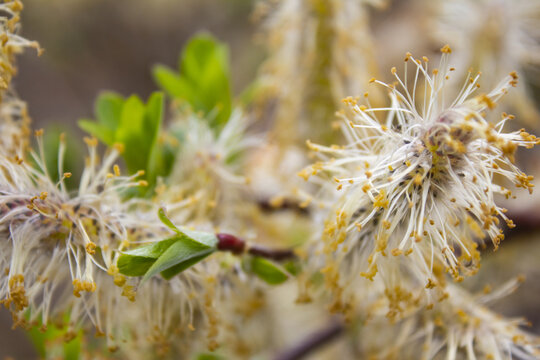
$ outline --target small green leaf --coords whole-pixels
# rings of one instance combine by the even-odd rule
[[[148,270],[163,253],[174,243],[179,240],[176,236],[172,238],[167,239],[148,245],[144,246],[125,252],[118,258],[117,265],[120,273],[129,276],[144,276]]]
[[[125,252],[119,258],[117,263],[120,273],[129,276],[144,276],[142,282],[160,272],[165,279],[169,279],[200,261],[217,250],[218,239],[214,233],[198,232],[183,228],[180,229],[174,225],[166,215],[164,209],[160,208],[158,212],[158,216],[163,223],[178,234],[168,239]]]
[[[291,260],[283,264],[283,268],[289,273],[294,276],[297,276],[302,270],[302,268],[300,262],[296,260]]]
[[[177,233],[180,233],[180,231],[171,221],[167,216],[164,209],[162,208],[161,207],[158,211],[158,216],[161,222],[168,227],[168,228]]]
[[[174,155],[167,146],[160,143],[159,138],[164,114],[164,95],[160,92],[155,92],[151,94],[146,104],[137,96],[133,95],[125,100],[119,95],[111,92],[105,92],[100,95],[96,101],[95,110],[97,121],[85,120],[80,120],[79,125],[82,129],[90,133],[109,146],[120,143],[124,146],[123,158],[128,172],[133,174],[140,170],[145,170],[145,178],[149,184],[148,189],[152,189],[156,182],[158,176],[164,176],[169,173],[174,162]],[[141,190],[138,195],[144,195],[148,190]],[[130,194],[135,196],[136,192]]]
[[[101,141],[108,146],[112,146],[114,143],[114,137],[115,135],[113,130],[100,123],[90,120],[86,119],[82,119],[78,121],[79,127],[83,130],[87,132]]]
[[[146,169],[147,160],[151,142],[144,130],[145,105],[137,96],[133,95],[127,99],[122,110],[119,126],[116,130],[115,137],[116,141],[124,144],[125,149],[123,155],[127,168],[128,172],[132,174],[139,170]]]
[[[232,98],[230,74],[230,69],[227,46],[208,34],[203,33],[195,36],[186,44],[179,60],[179,73],[161,65],[154,67],[153,73],[156,83],[173,98],[182,100],[188,103],[194,112],[202,112],[205,118],[213,128],[219,129],[229,120],[232,109]]]
[[[129,251],[123,252],[124,255],[138,256],[156,259],[162,255],[172,244],[178,240],[178,236],[176,236],[157,242],[137,248]]]
[[[169,280],[176,275],[190,267],[201,261],[205,258],[213,253],[213,251],[209,251],[193,257],[176,265],[165,270],[160,273],[166,280]]]
[[[146,273],[155,262],[156,260],[155,258],[151,258],[138,256],[134,256],[122,254],[119,258],[117,262],[117,266],[121,274],[134,277],[144,276]]]
[[[187,102],[192,103],[191,98],[192,90],[190,84],[176,72],[165,66],[161,65],[157,65],[153,67],[152,72],[155,80],[160,88],[161,88],[166,92],[172,97],[185,99]]]
[[[157,177],[157,176],[164,175],[169,172],[165,167],[164,147],[159,143],[159,137],[163,120],[164,102],[165,102],[163,93],[159,92],[154,92],[149,98],[146,106],[145,123],[145,127],[144,132],[151,140],[148,150],[148,157],[145,166],[151,186],[153,186]]]
[[[115,141],[115,132],[118,126],[120,120],[120,116],[124,103],[123,98],[118,94],[111,92],[103,92],[97,97],[94,110],[97,118],[97,122],[84,119],[79,121],[78,123],[81,128],[97,138],[108,146],[112,146]]]
[[[288,279],[288,275],[282,269],[272,262],[268,260],[261,257],[253,256],[248,264],[248,271],[250,271],[269,284],[274,285],[280,284],[284,282]]]
[[[180,231],[188,237],[193,240],[209,247],[216,247],[218,242],[217,238],[215,234],[206,232],[202,232],[190,230],[184,227],[180,227]]]
[[[48,324],[46,330],[44,331],[39,330],[39,325],[33,327],[27,332],[34,347],[42,359],[58,356],[63,353],[62,359],[71,360],[76,360],[80,358],[81,354],[81,343],[83,335],[82,330],[77,331],[75,338],[74,338],[68,342],[63,341],[69,328],[66,325],[60,326]],[[63,320],[64,324],[69,323],[69,313],[66,313]],[[30,317],[26,314],[27,319]]]
[[[101,124],[112,130],[117,129],[120,118],[120,115],[123,107],[124,101],[123,97],[117,93],[111,92],[102,92],[98,97],[96,101],[94,110],[98,120],[100,124]]]
[[[152,265],[145,274],[143,280],[144,281],[156,274],[177,266],[180,266],[180,270],[176,271],[178,268],[173,271],[177,273],[186,269],[216,250],[216,248],[194,240],[182,234],[178,236],[178,240],[169,247]],[[171,273],[166,272],[167,276],[171,275]]]

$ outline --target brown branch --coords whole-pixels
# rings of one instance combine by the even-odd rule
[[[344,324],[340,320],[334,319],[331,324],[327,327],[311,334],[298,344],[278,354],[273,360],[299,360],[319,349],[338,337],[344,332],[345,328]]]
[[[251,246],[241,239],[231,234],[220,233],[216,234],[218,241],[217,248],[221,251],[231,252],[236,255],[240,255],[247,252],[248,254],[261,257],[272,260],[277,261],[291,260],[296,258],[296,255],[292,249],[274,249],[259,245],[253,245]]]
[[[516,229],[512,232],[529,230],[540,229],[540,209],[530,208],[532,209],[526,209],[520,210],[516,209],[512,209],[505,214],[516,223]]]
[[[310,211],[309,208],[300,205],[300,202],[296,201],[292,199],[285,199],[278,204],[273,204],[270,199],[262,199],[257,201],[258,207],[263,211],[268,213],[280,211],[293,211],[299,214],[304,215],[309,215]]]

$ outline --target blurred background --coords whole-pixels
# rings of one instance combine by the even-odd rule
[[[27,102],[35,128],[69,128],[76,142],[83,135],[75,123],[79,118],[93,118],[93,102],[101,90],[113,90],[125,96],[135,93],[144,98],[157,89],[151,75],[151,67],[158,63],[176,68],[179,53],[187,39],[197,32],[206,30],[229,45],[234,93],[238,94],[256,77],[257,71],[265,56],[264,47],[256,42],[257,26],[252,20],[254,0],[46,0],[25,0],[22,21],[22,34],[25,38],[38,41],[45,51],[40,58],[30,50],[18,58],[19,73],[14,82],[20,97]],[[500,252],[486,251],[479,276],[469,280],[467,286],[476,289],[478,284],[490,283],[493,287],[522,272],[528,278],[518,291],[497,304],[495,310],[509,316],[526,316],[532,323],[532,330],[540,335],[540,231],[540,215],[540,203],[537,197],[530,197],[526,200],[526,210],[520,209],[522,228],[519,217],[513,221],[519,226],[509,234]],[[381,69],[388,69],[396,58],[400,59],[406,51],[419,52],[433,47],[422,34],[426,31],[424,24],[415,24],[413,20],[418,13],[424,11],[423,1],[395,1],[386,11],[374,11],[371,27],[377,39],[376,55]],[[0,309],[0,358],[33,359],[37,357],[24,332],[11,329],[11,320],[7,311]],[[530,173],[539,168],[537,157],[532,157],[526,167]],[[540,81],[529,81],[536,90]],[[535,100],[539,103],[537,90]]]
[[[35,127],[42,127],[52,123],[58,123],[76,128],[76,120],[83,117],[91,118],[93,114],[93,103],[100,90],[112,90],[126,96],[134,93],[144,98],[157,88],[151,77],[151,66],[160,63],[176,68],[179,54],[186,40],[199,31],[208,31],[229,45],[234,83],[233,87],[237,92],[254,78],[258,65],[263,58],[262,48],[255,46],[252,40],[255,24],[250,20],[253,4],[251,0],[158,0],[148,1],[140,0],[98,1],[76,0],[29,0],[24,2],[25,8],[22,14],[22,36],[38,41],[45,51],[41,58],[29,51],[19,58],[19,74],[15,82],[20,96],[28,102]]]

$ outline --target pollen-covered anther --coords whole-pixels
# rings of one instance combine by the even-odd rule
[[[124,285],[122,291],[121,295],[127,298],[129,301],[134,302],[135,302],[136,298],[136,290],[134,286],[130,285]]]
[[[438,285],[430,278],[428,278],[428,281],[426,285],[425,286],[426,289],[432,289],[436,287]]]
[[[528,190],[530,194],[532,194],[534,186],[534,184],[530,182],[535,179],[534,178],[534,177],[530,175],[528,175],[524,173],[521,173],[516,175],[516,179],[518,183],[517,182],[516,187],[520,187]]]
[[[123,287],[125,284],[127,280],[125,276],[121,274],[115,274],[113,277],[113,281],[115,285],[119,287]]]
[[[118,153],[122,154],[125,150],[125,145],[122,143],[115,143],[114,145],[113,143],[113,147]]]
[[[373,281],[378,271],[378,268],[376,263],[372,263],[369,267],[367,272],[361,272],[360,275],[361,276],[366,278],[370,280],[371,281]]]
[[[357,100],[354,98],[350,96],[346,97],[347,98],[342,99],[342,102],[348,105],[353,106],[357,104]]]
[[[306,145],[310,150],[315,151],[319,151],[319,146],[318,146],[312,142],[308,139],[307,141],[306,139]]]
[[[516,71],[513,71],[508,74],[511,76],[512,80],[510,81],[510,85],[514,87],[516,87],[518,83],[518,76]]]
[[[81,297],[81,292],[93,292],[95,291],[97,287],[95,282],[93,281],[86,280],[82,281],[79,279],[74,279],[72,283],[73,285],[73,295],[76,297]]]
[[[21,311],[26,308],[29,304],[24,283],[24,277],[21,273],[10,277],[8,283],[9,291],[9,295],[7,299],[3,301],[5,306],[8,307],[11,305],[14,305],[14,310],[17,312]]]
[[[91,255],[94,255],[96,251],[97,245],[95,243],[91,242],[90,242],[86,244],[85,248],[87,253]]]
[[[496,107],[496,103],[491,99],[491,97],[486,94],[482,94],[478,96],[479,103],[480,102],[484,104],[491,110],[495,108]]]
[[[97,147],[98,146],[98,142],[97,138],[93,137],[84,137],[83,140],[87,145],[88,147],[93,148]]]
[[[373,204],[374,207],[387,208],[389,204],[389,201],[386,196],[386,192],[383,188],[379,193],[374,199],[375,200]]]

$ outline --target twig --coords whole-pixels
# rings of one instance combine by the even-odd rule
[[[300,205],[300,202],[296,201],[292,199],[285,199],[278,204],[273,204],[271,200],[267,199],[262,199],[257,202],[260,209],[266,212],[271,212],[284,211],[288,210],[293,211],[302,215],[309,215],[310,211],[309,208]]]
[[[298,360],[326,345],[343,333],[346,328],[342,322],[335,319],[329,326],[316,332],[311,334],[298,344],[278,354],[274,359],[277,360]]]
[[[218,244],[217,246],[220,251],[226,251],[238,255],[245,253],[277,261],[282,261],[296,258],[296,255],[292,249],[274,249],[259,245],[253,245],[251,246],[241,239],[231,234],[220,233],[216,235],[218,239]]]
[[[536,229],[540,229],[540,209],[530,208],[532,209],[525,209],[521,210],[515,209],[511,209],[506,215],[515,222],[516,226],[517,226],[513,232],[520,231],[527,231]]]

